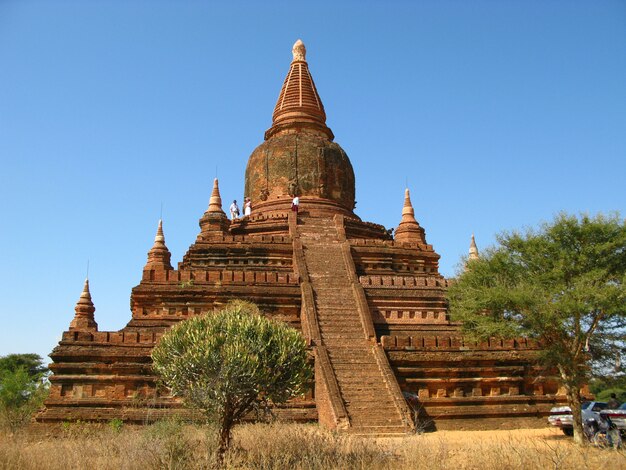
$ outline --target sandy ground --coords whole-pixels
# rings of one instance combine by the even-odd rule
[[[563,434],[560,429],[550,427],[542,428],[507,430],[443,430],[406,437],[385,437],[377,438],[376,441],[381,444],[393,447],[408,439],[419,441],[422,445],[435,444],[443,442],[452,447],[470,447],[483,445],[487,443],[492,444],[502,444],[509,443],[513,441],[520,442],[528,441],[554,443],[567,446],[573,444],[573,439]]]
[[[512,439],[521,440],[531,438],[552,441],[560,441],[567,442],[572,441],[572,438],[564,435],[559,429],[545,427],[547,428],[531,429],[503,430],[458,431],[448,430],[443,430],[431,433],[422,434],[421,437],[424,441],[438,441],[443,439],[450,444],[462,444],[470,442],[495,442],[499,441],[508,442]]]

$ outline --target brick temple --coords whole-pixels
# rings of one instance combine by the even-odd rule
[[[537,345],[528,340],[492,340],[478,344],[463,339],[459,324],[449,320],[445,295],[448,280],[438,273],[439,256],[427,241],[424,228],[416,220],[408,188],[397,206],[399,223],[394,234],[381,225],[361,220],[355,213],[355,179],[351,162],[326,124],[326,113],[307,65],[305,48],[300,40],[293,47],[293,58],[274,110],[272,126],[249,158],[245,176],[245,195],[253,200],[252,214],[232,221],[224,214],[217,179],[214,183],[208,208],[199,220],[200,232],[176,269],[172,267],[161,220],[139,284],[131,292],[132,319],[119,331],[98,331],[87,280],[75,310],[75,316],[51,356],[51,392],[39,421],[122,419],[131,422],[149,422],[180,409],[180,402],[158,386],[152,372],[150,353],[157,341],[173,324],[195,315],[211,313],[233,299],[253,300],[267,316],[284,322],[301,331],[307,341],[315,367],[315,381],[308,394],[275,411],[281,417],[301,421],[317,421],[330,428],[365,434],[409,433],[415,425],[404,395],[418,396],[421,417],[433,420],[440,429],[543,417],[555,402],[563,402],[556,380],[535,364]],[[291,212],[292,196],[300,197],[300,213]],[[469,257],[479,256],[473,238]]]

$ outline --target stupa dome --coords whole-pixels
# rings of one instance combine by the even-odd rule
[[[333,133],[326,125],[326,113],[306,63],[306,48],[299,39],[293,47],[293,60],[274,109],[272,126],[265,134],[265,141],[254,150],[248,161],[245,178],[245,196],[251,198],[254,211],[271,211],[288,209],[294,194],[300,197],[303,209],[313,214],[317,212],[337,212],[352,215],[355,201],[355,181],[353,168],[345,151],[335,142]]]

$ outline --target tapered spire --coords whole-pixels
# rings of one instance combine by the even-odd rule
[[[273,114],[273,125],[265,134],[266,140],[273,135],[282,132],[293,132],[304,128],[316,130],[326,135],[331,141],[334,137],[332,132],[326,125],[326,117],[325,110],[309,70],[306,58],[306,48],[303,42],[298,38],[292,49],[293,59],[279,95]]]
[[[219,179],[215,178],[207,212],[210,213],[217,213],[221,214],[225,216],[225,214],[222,208],[222,202],[219,190],[218,180]]]
[[[408,187],[405,191],[404,203],[402,211],[402,219],[395,232],[395,239],[397,242],[418,243],[426,243],[425,238],[424,229],[419,224],[415,218],[414,211],[411,201]]]
[[[162,224],[162,220],[159,220],[157,231],[154,241],[154,243],[148,254],[148,258],[147,263],[144,269],[154,269],[159,268],[171,270],[172,268],[170,261],[171,261],[171,255],[165,243],[165,239]]]
[[[417,223],[417,222],[414,216],[414,210],[411,201],[410,196],[410,192],[408,188],[406,188],[405,191],[404,203],[402,212],[402,216],[401,223]]]
[[[471,239],[468,260],[470,261],[479,259],[479,253],[476,244],[474,234],[472,234]]]
[[[91,296],[89,288],[89,282],[87,278],[85,281],[83,290],[75,307],[75,315],[73,320],[71,321],[69,329],[72,330],[84,330],[97,331],[98,327],[94,316],[95,308]]]
[[[198,240],[208,239],[210,236],[219,235],[221,236],[227,232],[230,225],[230,221],[222,209],[222,202],[219,187],[218,179],[215,177],[208,208],[200,219],[199,224],[201,228],[201,232],[198,236]]]

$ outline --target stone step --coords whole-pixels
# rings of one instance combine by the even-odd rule
[[[338,279],[343,278],[347,278],[348,274],[343,265],[338,263],[332,262],[328,262],[326,263],[317,261],[315,262],[311,262],[305,258],[308,272],[310,276],[316,276],[320,277],[320,275],[330,275],[334,276]]]
[[[361,375],[357,374],[350,375],[342,373],[338,371],[336,377],[340,387],[352,389],[359,386],[373,390],[371,391],[387,390],[383,383],[382,377],[380,376],[373,378],[365,378]]]
[[[321,318],[318,314],[318,322],[323,325],[324,324],[334,324],[338,325],[349,324],[355,324],[361,325],[360,316],[357,311],[332,309],[328,308],[324,308],[320,310],[324,318]]]
[[[345,289],[350,288],[350,281],[347,273],[342,273],[338,276],[338,268],[328,267],[322,267],[321,271],[313,271],[309,265],[308,267],[309,277],[313,283],[316,283],[320,285],[328,283],[328,287],[341,287]],[[337,281],[331,283],[331,280]]]
[[[354,321],[339,323],[327,323],[325,319],[325,323],[319,322],[318,318],[319,325],[321,329],[330,333],[339,333],[343,332],[348,333],[359,333],[360,335],[364,335],[363,330],[362,326],[360,322]],[[364,337],[359,339],[366,339]]]
[[[351,328],[349,327],[359,328],[359,331],[362,331],[362,324],[358,318],[343,317],[339,318],[335,317],[331,314],[321,317],[318,317],[318,323],[321,327],[340,328],[344,327]]]
[[[348,411],[351,423],[355,426],[402,426],[402,419],[399,413],[396,411],[390,414],[386,414],[386,418],[381,417],[381,415],[371,414],[366,414],[356,411],[352,412]]]
[[[322,243],[328,243],[334,241],[338,241],[338,235],[336,231],[330,230],[320,227],[314,233],[313,231],[300,233],[300,237],[308,240],[315,240]]]
[[[339,333],[343,332],[350,333],[350,332],[355,333],[364,334],[362,326],[360,322],[352,320],[348,322],[334,323],[328,323],[329,320],[325,319],[323,323],[319,321],[320,328],[331,333]]]
[[[352,308],[344,308],[336,306],[336,307],[326,305],[324,306],[320,305],[318,312],[318,317],[325,317],[325,319],[341,320],[345,320],[352,319],[360,321],[360,315],[356,307]],[[321,304],[324,302],[316,302],[316,308],[317,304]]]
[[[349,363],[333,361],[330,359],[337,373],[340,373],[348,371],[354,373],[355,375],[370,374],[378,373],[379,369],[377,363],[367,362],[349,362]]]
[[[346,405],[346,410],[353,421],[364,424],[397,424],[401,419],[399,412],[395,409],[386,408],[382,409],[377,408],[375,403],[369,403],[362,407],[358,407]]]
[[[378,413],[380,409],[384,409],[385,402],[384,398],[386,398],[388,394],[386,389],[377,389],[343,390],[343,395],[346,405],[348,405],[367,408],[369,406],[373,406],[373,412]]]
[[[352,340],[351,342],[347,343],[344,341],[332,338],[329,338],[328,341],[323,341],[323,343],[327,348],[329,350],[336,350],[338,354],[344,354],[345,356],[356,355],[368,354],[370,353],[367,339]]]
[[[328,354],[331,359],[332,360],[339,363],[344,363],[358,361],[366,361],[369,363],[376,363],[375,358],[369,351],[363,350],[358,350],[340,351],[338,352],[332,348],[327,348]]]
[[[322,338],[327,347],[337,343],[352,343],[359,340],[363,339],[365,335],[363,333],[353,332],[322,332]],[[343,356],[345,357],[349,357],[357,355],[357,354]],[[338,355],[333,357],[339,357]]]
[[[320,314],[318,314],[318,321],[320,324],[335,325],[358,325],[362,327],[360,317],[357,312],[339,312],[331,310],[322,309]]]
[[[345,340],[349,339],[350,341],[363,339],[365,335],[361,329],[355,328],[350,329],[346,328],[334,328],[320,327],[322,337],[325,341],[332,340],[337,340],[341,339]]]
[[[346,328],[334,328],[320,327],[322,338],[326,341],[330,340],[349,339],[350,341],[363,339],[365,335],[361,329],[355,328],[350,329]]]
[[[340,314],[344,311],[344,314],[358,314],[358,309],[356,305],[353,301],[351,296],[346,296],[342,299],[333,299],[332,303],[318,296],[315,300],[316,300],[316,306],[321,314],[327,313],[331,313]]]
[[[346,302],[348,299],[351,305],[356,304],[350,282],[345,285],[337,285],[337,283],[324,280],[322,281],[318,279],[312,282],[313,287],[324,287],[323,291],[317,291],[316,298],[322,299],[338,306],[342,306],[347,308]],[[337,280],[338,284],[342,282],[342,280]]]
[[[386,389],[386,388],[382,380],[382,376],[377,368],[369,370],[365,373],[361,373],[359,369],[355,368],[349,369],[335,369],[337,380],[351,385],[352,388],[357,389],[370,389],[374,386],[381,389]],[[361,383],[357,381],[361,379]]]
[[[370,362],[361,362],[363,361],[367,361],[368,359],[361,356],[344,357],[330,356],[331,362],[336,365],[359,364],[374,364]]]
[[[323,319],[318,318],[318,323],[321,329],[324,329],[328,331],[356,331],[363,332],[363,329],[361,323],[358,319],[345,318],[339,319],[332,319],[327,317]]]
[[[352,412],[347,409],[351,423],[356,426],[361,425],[390,426],[403,424],[400,414],[396,411],[389,413],[386,411],[383,412],[385,417],[381,414],[377,414],[373,413],[369,414],[365,414],[360,411],[353,410]]]
[[[385,390],[375,390],[366,395],[364,391],[354,392],[354,393],[342,390],[342,394],[346,407],[351,407],[355,409],[362,409],[366,411],[369,409],[370,413],[378,414],[380,410],[388,409],[385,407],[388,396]]]
[[[362,325],[361,324],[360,316],[357,310],[339,310],[336,308],[327,308],[329,307],[319,309],[318,314],[318,320],[325,322],[333,322],[333,324],[346,324],[350,323]]]
[[[379,406],[383,398],[379,396],[377,401],[374,397],[370,400],[366,400],[352,399],[344,397],[345,407],[349,414],[365,416],[377,417],[383,422],[399,415],[398,410],[392,406]],[[385,396],[385,401],[389,398]]]
[[[339,330],[343,329],[350,330],[354,329],[362,332],[363,330],[361,323],[358,318],[352,318],[348,317],[344,318],[331,318],[333,315],[329,315],[325,317],[324,316],[323,320],[318,317],[318,323],[321,328],[327,328]]]
[[[367,355],[363,354],[343,355],[330,354],[329,357],[333,363],[341,364],[360,363],[357,361],[368,361],[370,360]]]

